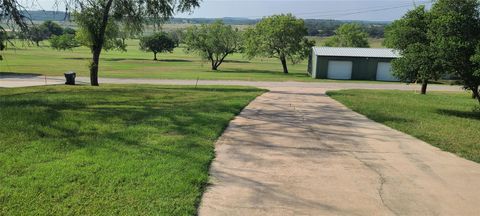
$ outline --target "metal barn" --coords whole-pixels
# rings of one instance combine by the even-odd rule
[[[320,47],[313,47],[308,64],[308,72],[313,78],[320,79],[356,80],[368,80],[391,81],[398,81],[392,74],[391,61],[396,58],[400,57],[397,51],[390,49],[357,48]]]

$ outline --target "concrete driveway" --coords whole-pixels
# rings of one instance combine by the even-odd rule
[[[198,215],[477,215],[480,211],[480,165],[440,150],[417,139],[374,122],[348,109],[330,98],[320,89],[272,88],[271,92],[260,97],[251,104],[234,120],[218,142],[216,149],[217,157],[211,167],[212,184],[204,195]]]
[[[323,83],[218,81],[200,81],[199,85],[246,85],[267,88],[272,90],[253,101],[231,124],[216,144],[216,157],[211,168],[211,183],[203,197],[199,210],[199,215],[380,215],[477,215],[480,211],[480,165],[445,152],[419,140],[372,121],[352,111],[325,95],[325,90],[350,88],[361,89],[415,89],[419,87],[400,84]],[[101,83],[124,83],[193,85],[197,81],[125,79],[101,79]],[[458,87],[432,85],[429,90],[460,91]],[[85,77],[79,81],[89,81]]]

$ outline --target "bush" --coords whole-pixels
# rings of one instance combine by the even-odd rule
[[[57,36],[53,36],[50,40],[51,47],[54,49],[59,50],[70,50],[76,47],[78,47],[80,46],[78,42],[75,38],[75,35],[69,34],[65,34],[63,35]]]

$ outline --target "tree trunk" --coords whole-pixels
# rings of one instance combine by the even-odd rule
[[[422,82],[421,94],[425,95],[427,92],[428,83],[428,79],[424,80]]]
[[[154,61],[155,61],[159,60],[157,58],[157,54],[158,53],[154,52]]]
[[[479,92],[478,89],[479,91],[478,87],[474,87],[473,89],[472,87],[472,99],[479,99],[478,96]]]
[[[288,74],[289,73],[288,71],[287,62],[285,56],[281,56],[283,57],[280,57],[281,63],[282,63],[283,69],[284,74]]]
[[[90,67],[90,81],[92,86],[99,86],[98,78],[99,62],[100,56],[102,49],[103,48],[95,48],[93,51],[93,56],[92,61]]]
[[[109,18],[109,14],[111,7],[113,3],[113,0],[108,0],[107,4],[106,4],[104,9],[103,16],[100,28],[98,34],[95,34],[95,36],[91,50],[93,55],[92,60],[90,67],[90,77],[91,85],[94,86],[99,86],[98,77],[99,65],[100,55],[102,51],[105,39],[105,32],[108,24]]]
[[[218,69],[218,67],[215,61],[215,59],[214,61],[212,58],[211,63],[212,70],[217,71]]]
[[[478,100],[479,104],[480,102],[480,97],[479,86],[476,86],[473,90],[473,98]]]

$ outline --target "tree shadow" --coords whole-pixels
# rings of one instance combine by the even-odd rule
[[[237,63],[244,64],[251,63],[250,61],[242,60],[224,60],[224,63]]]
[[[444,115],[447,115],[462,118],[476,120],[480,120],[480,111],[467,111],[451,110],[443,109],[439,109],[438,108],[437,113]]]
[[[277,75],[282,75],[288,77],[306,77],[310,76],[305,72],[306,73],[291,73],[285,74],[281,71],[280,70],[276,71],[268,70],[248,69],[237,68],[233,69],[219,70],[220,72],[225,73],[247,73],[245,74],[252,73],[263,74],[274,75],[279,76]]]
[[[140,58],[104,58],[106,59],[101,59],[101,61],[113,62],[128,61],[143,61],[162,62],[192,62],[191,60],[179,59],[160,59],[156,61],[152,60],[154,59]],[[68,57],[62,59],[75,60],[91,60],[91,58],[89,57]]]
[[[12,72],[1,72],[0,70],[0,79],[3,78],[13,78],[11,77],[18,78],[28,78],[41,76],[43,74],[35,73],[30,73]]]

